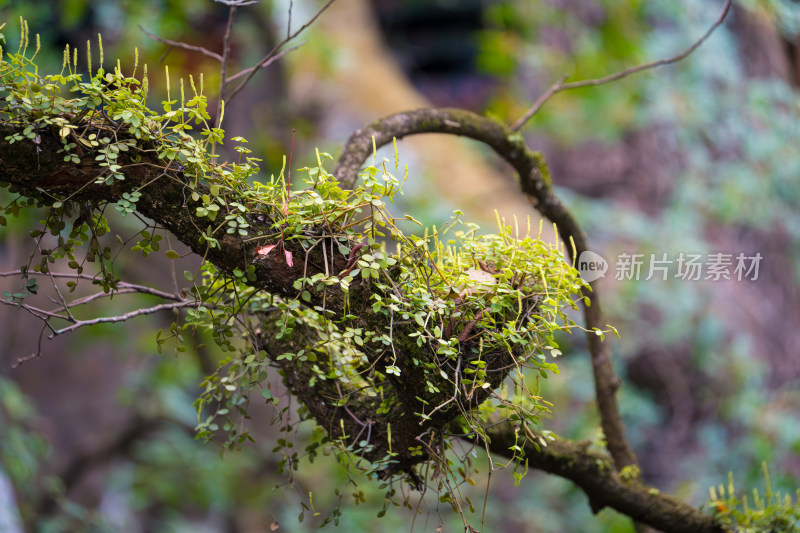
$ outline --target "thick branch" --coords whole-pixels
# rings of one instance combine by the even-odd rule
[[[257,249],[267,243],[220,232],[218,248],[208,248],[201,237],[209,221],[195,215],[197,204],[191,200],[192,189],[205,194],[207,189],[184,176],[179,165],[166,166],[151,150],[138,149],[139,162],[121,159],[125,180],[114,185],[94,184],[94,179],[105,170],[88,157],[79,165],[64,162],[57,153],[61,143],[50,131],[41,130],[39,144],[23,140],[14,146],[0,140],[0,179],[21,193],[52,202],[55,196],[68,196],[74,201],[114,202],[125,192],[137,190],[141,193],[136,209],[176,235],[182,242],[223,270],[245,269],[251,264],[256,266],[254,285],[278,294],[296,297],[293,281],[304,275],[302,261],[290,268],[279,254],[258,255]],[[380,146],[411,133],[436,132],[468,136],[488,144],[518,171],[523,191],[530,196],[538,209],[558,227],[562,239],[573,242],[578,253],[588,248],[578,225],[553,192],[542,157],[528,149],[521,138],[500,123],[460,110],[422,110],[386,118],[353,135],[336,172],[345,185],[354,183],[360,165],[372,151],[372,135]],[[567,443],[557,443],[538,453],[531,445],[525,446],[531,465],[572,480],[588,494],[594,510],[610,506],[640,521],[668,531],[715,531],[708,519],[680,502],[658,495],[635,483],[628,485],[617,476],[602,458]],[[356,436],[365,430],[374,444],[388,440],[388,425],[366,415],[375,411],[375,404],[359,405],[347,402],[337,410],[331,401],[343,397],[338,389],[335,396],[329,383],[302,395],[309,382],[305,367],[282,364],[289,385],[298,392],[320,423],[332,431],[332,438]],[[618,382],[606,350],[595,334],[589,333],[597,393],[607,444],[618,469],[635,462],[626,442],[614,395]],[[386,421],[392,423],[392,441],[410,447],[427,429],[414,414],[414,404],[401,398],[401,407],[388,414]],[[370,314],[367,304],[371,289],[370,283],[360,280],[351,284],[350,312],[363,321],[373,320],[372,327],[380,327],[380,317]],[[504,431],[492,436],[491,451],[507,455],[514,431]],[[270,235],[272,223],[266,214],[250,213],[251,229]],[[596,300],[585,312],[588,329],[605,326]],[[344,308],[342,295],[331,289],[324,302],[329,310],[341,313]],[[457,414],[457,409],[440,409],[429,428],[439,427]],[[322,271],[322,259],[310,255],[305,276]],[[0,124],[0,139],[16,132],[14,125]],[[395,331],[396,347],[402,351],[407,332]],[[298,258],[306,253],[299,243],[286,242]],[[402,457],[407,468],[420,461],[416,457]],[[692,524],[692,529],[682,529],[674,523],[678,520]],[[394,389],[401,390],[415,385],[397,382]],[[413,346],[397,360],[407,360]],[[325,389],[315,404],[313,394]],[[399,441],[394,431],[406,429]],[[270,335],[265,336],[265,345],[273,343]],[[412,472],[401,465],[400,471]],[[403,370],[406,379],[412,375]],[[332,422],[343,420],[337,427]]]
[[[50,131],[41,130],[39,145],[26,140],[11,144],[4,138],[17,131],[13,125],[2,123],[0,127],[0,182],[6,182],[25,195],[42,198],[45,204],[57,195],[81,202],[91,201],[95,206],[105,201],[117,202],[124,192],[138,191],[142,194],[136,205],[137,211],[167,229],[196,253],[228,272],[238,269],[246,271],[250,265],[255,266],[255,286],[283,296],[294,297],[299,293],[293,286],[294,281],[304,275],[310,276],[325,271],[320,247],[310,251],[307,261],[298,261],[290,268],[281,254],[258,255],[257,249],[278,238],[251,239],[253,235],[275,235],[268,213],[248,213],[252,233],[246,237],[227,233],[223,227],[214,234],[219,243],[218,247],[209,247],[203,235],[212,222],[196,215],[196,209],[203,204],[190,199],[194,190],[201,195],[209,193],[206,185],[184,175],[180,165],[158,159],[154,150],[137,150],[141,160],[134,164],[129,156],[120,157],[125,180],[112,185],[95,184],[94,180],[106,169],[97,165],[92,154],[85,156],[79,165],[63,161],[58,152],[62,145]],[[335,286],[327,290],[325,305],[333,312],[340,313],[344,308],[344,296]],[[365,301],[370,289],[370,285],[359,278],[350,285],[351,301]],[[290,240],[283,245],[298,258],[305,258],[306,252],[299,242]],[[322,296],[315,294],[316,298],[321,305]],[[220,220],[228,213],[219,212]],[[344,268],[343,264],[334,267]]]
[[[382,477],[403,473],[417,486],[418,482],[414,467],[431,459],[427,451],[413,453],[413,449],[420,445],[419,439],[428,434],[436,435],[454,419],[483,403],[504,380],[509,368],[513,368],[512,359],[505,349],[483,353],[490,386],[476,390],[466,398],[454,394],[452,388],[435,394],[425,389],[426,381],[435,382],[444,389],[435,376],[413,363],[414,358],[432,360],[436,356],[410,341],[409,334],[416,330],[417,325],[397,326],[393,330],[395,345],[392,351],[395,364],[402,369],[399,376],[388,374],[382,379],[367,376],[369,369],[361,370],[366,377],[359,387],[380,385],[384,391],[379,395],[371,395],[362,388],[356,388],[337,379],[333,363],[324,351],[316,356],[313,364],[280,357],[283,353],[294,353],[322,343],[312,328],[297,327],[291,336],[278,336],[280,312],[259,314],[260,327],[256,332],[257,345],[282,372],[286,385],[306,406],[318,425],[326,429],[331,440],[350,447],[355,454],[374,462],[384,461],[391,455],[391,462],[382,466]],[[384,365],[390,352],[365,345],[360,348],[372,364]],[[385,397],[394,401],[391,409],[381,413],[378,408]],[[368,448],[358,445],[366,439]],[[420,411],[428,414],[424,419],[419,416]]]
[[[529,466],[570,480],[586,494],[593,512],[597,513],[605,507],[612,508],[640,523],[650,526],[666,533],[721,533],[725,530],[717,524],[712,516],[706,515],[688,504],[640,483],[634,479],[627,481],[622,479],[609,463],[607,457],[588,451],[588,444],[557,440],[537,449],[528,439],[523,449]],[[491,433],[490,452],[507,457],[512,455],[509,448],[515,444],[513,428],[501,426]]]
[[[308,255],[298,240],[286,239],[282,245],[294,254],[295,262],[291,268],[280,253],[260,255],[258,249],[279,239],[269,213],[246,213],[251,232],[247,237],[226,233],[223,225],[214,236],[219,242],[219,248],[209,248],[202,237],[210,221],[195,214],[199,203],[191,201],[192,193],[208,194],[208,187],[185,176],[180,166],[157,159],[155,150],[138,148],[133,156],[142,158],[136,163],[119,156],[125,180],[112,185],[94,184],[95,179],[106,169],[98,166],[90,153],[77,165],[64,161],[57,153],[60,143],[50,131],[40,129],[38,146],[26,139],[12,145],[0,140],[0,182],[9,182],[19,193],[39,199],[46,204],[65,197],[77,202],[91,202],[94,206],[118,200],[123,193],[135,190],[140,192],[135,209],[171,232],[194,251],[224,271],[245,270],[255,265],[255,279],[249,284],[281,296],[296,298],[295,280],[324,272],[326,263],[335,272],[346,270],[346,257],[322,257],[324,246],[309,247]],[[384,384],[391,387],[398,404],[382,424],[375,423],[375,454],[393,449],[398,454],[396,471],[412,472],[412,467],[428,457],[410,454],[408,449],[419,444],[416,439],[427,432],[437,432],[456,416],[482,403],[502,381],[513,363],[506,349],[485,353],[489,387],[478,389],[465,400],[449,401],[454,394],[445,377],[429,374],[423,362],[436,360],[436,350],[424,343],[421,347],[411,335],[419,327],[412,321],[397,323],[371,308],[370,296],[376,289],[368,279],[359,277],[350,284],[348,305],[338,286],[311,292],[311,305],[324,307],[350,326],[388,333],[394,340],[391,351],[381,343],[363,347],[370,365],[382,369],[389,363],[400,369],[399,375],[388,375]],[[313,387],[309,368],[300,368],[277,361],[280,345],[266,320],[262,329],[264,348],[284,371],[290,388],[311,410],[320,425],[330,430],[333,439],[357,434],[364,426],[353,426],[352,417],[343,417],[344,410],[336,405],[342,394],[329,388],[333,382]],[[53,332],[54,336],[96,323],[125,320],[140,314],[192,305],[189,301],[177,301],[131,312],[124,315],[81,321],[64,316],[74,324]],[[347,408],[360,413],[359,420],[377,410],[377,404],[360,394],[353,399],[364,408],[348,403]],[[0,139],[16,131],[13,125],[0,123]],[[296,331],[289,341],[301,343],[292,347],[295,353],[305,346]],[[439,393],[433,394],[425,386],[429,382],[438,384]],[[400,268],[396,266],[385,271],[390,280]],[[479,341],[463,339],[462,349]],[[392,428],[391,446],[387,437],[389,423]],[[260,230],[265,239],[252,239]],[[221,206],[218,220],[226,215]],[[345,427],[340,427],[339,418],[345,419]],[[418,413],[430,414],[423,421]]]
[[[572,257],[572,242],[577,256],[588,249],[585,236],[574,218],[554,193],[546,165],[540,154],[529,149],[521,136],[499,122],[462,109],[420,109],[383,118],[355,132],[347,142],[334,175],[346,186],[352,186],[363,163],[373,151],[373,137],[375,146],[380,147],[409,135],[424,133],[443,133],[468,137],[488,145],[517,171],[522,189],[539,212],[555,224],[568,252]],[[592,305],[584,308],[585,319],[593,368],[597,399],[602,425],[608,448],[618,469],[635,464],[635,457],[626,440],[615,394],[620,382],[611,362],[608,348],[592,330],[607,327],[595,291],[584,290],[584,295],[590,299]]]

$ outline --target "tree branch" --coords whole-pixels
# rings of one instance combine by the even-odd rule
[[[247,238],[227,231],[222,223],[211,236],[220,244],[212,248],[205,240],[209,220],[195,214],[203,202],[191,198],[210,194],[207,184],[185,175],[179,165],[158,159],[157,150],[136,145],[120,156],[118,163],[125,179],[110,185],[95,182],[105,169],[91,157],[86,157],[78,164],[64,161],[57,153],[60,142],[51,130],[40,129],[38,145],[25,140],[11,144],[8,140],[19,126],[0,122],[0,182],[10,183],[13,191],[38,199],[44,205],[66,196],[70,202],[91,202],[95,206],[117,201],[125,192],[139,192],[136,210],[173,234],[196,253],[229,274],[237,269],[248,273],[248,283],[255,288],[286,298],[299,299],[301,290],[294,286],[296,279],[345,270],[348,259],[342,255],[323,257],[325,246],[304,247],[302,239],[286,239],[281,245],[301,260],[290,267],[282,254],[258,254],[266,244],[279,241],[270,212],[241,211],[221,203],[217,220],[222,220],[233,208],[238,216],[245,216],[249,225]],[[389,325],[383,313],[372,308],[371,294],[379,290],[369,278],[360,276],[351,281],[346,295],[338,285],[307,292],[308,307],[324,308],[330,319],[341,319],[347,327],[365,328],[370,331],[388,330],[393,336],[392,351],[399,374],[386,376],[386,383],[398,398],[398,408],[391,413],[391,439],[381,439],[375,453],[394,447],[397,452],[396,463],[386,470],[387,474],[405,472],[413,476],[413,466],[427,459],[427,455],[412,454],[408,449],[417,445],[416,438],[430,429],[438,430],[459,414],[482,403],[503,380],[512,367],[512,357],[522,355],[516,350],[511,355],[505,347],[485,351],[488,387],[476,391],[461,402],[451,402],[422,421],[419,415],[448,399],[449,392],[431,392],[425,383],[438,383],[437,391],[446,389],[447,376],[429,375],[426,367],[417,361],[436,361],[436,349],[426,344],[419,345],[411,335],[419,328],[412,320]],[[53,332],[55,336],[97,323],[122,321],[141,314],[193,305],[193,301],[179,301],[137,310],[124,315],[81,321]],[[313,406],[319,390],[309,385],[310,379],[298,371],[299,378],[292,383],[292,390],[301,400]],[[385,346],[378,343],[373,346],[358,347],[369,357],[370,365],[387,364]],[[329,427],[331,402],[323,402],[315,416],[322,427]],[[276,342],[277,331],[265,337],[265,346]],[[401,268],[397,265],[386,270],[390,278]],[[259,331],[269,331],[270,325],[265,323]],[[309,228],[309,235],[317,235],[315,228]],[[479,343],[475,338],[464,343]],[[281,352],[273,354],[276,361]]]
[[[260,69],[277,59],[276,55],[281,52],[282,47],[301,33],[311,25],[332,5],[335,0],[329,0],[323,7],[319,9],[313,17],[309,21],[276,45],[261,59],[254,66],[247,69],[247,74],[245,78],[230,94],[228,101],[232,100],[247,84]],[[240,72],[234,77],[239,77]]]
[[[121,315],[99,317],[87,320],[75,320],[75,323],[71,325],[53,332],[48,338],[52,339],[60,335],[74,331],[82,327],[94,325],[102,323],[110,323],[123,322],[135,317],[143,315],[152,314],[164,310],[177,309],[197,304],[199,302],[191,301],[186,301],[182,302],[177,302],[166,304],[161,304],[147,308],[140,308]]]
[[[591,509],[595,514],[607,506],[641,523],[667,533],[723,533],[724,529],[717,524],[713,517],[705,514],[682,501],[639,483],[636,479],[624,480],[609,462],[607,457],[588,450],[589,443],[575,443],[563,440],[548,441],[546,446],[537,447],[527,437],[523,448],[529,466],[571,481],[587,495]],[[506,457],[511,457],[510,447],[516,444],[514,428],[508,426],[498,426],[489,430],[490,437],[489,450],[493,453]]]
[[[288,47],[284,49],[265,60],[255,66],[245,69],[227,78],[225,81],[229,83],[243,76],[247,75],[256,70],[266,68],[287,54],[299,48],[305,44],[305,41],[304,41],[294,46]]]
[[[181,42],[162,38],[146,30],[143,26],[139,25],[139,29],[149,37],[154,40],[175,47],[197,52],[212,58],[218,61],[222,62],[224,58],[220,55],[203,47],[191,45]]]
[[[517,171],[522,191],[530,198],[535,208],[556,226],[572,260],[572,242],[577,256],[588,249],[586,239],[576,220],[554,193],[546,164],[540,154],[529,149],[522,138],[500,122],[460,109],[420,109],[383,118],[355,132],[346,143],[334,174],[347,188],[354,184],[361,166],[373,150],[373,138],[376,147],[380,147],[409,135],[425,133],[443,133],[467,137],[487,144]],[[609,349],[593,331],[606,328],[594,282],[591,290],[584,290],[583,294],[590,300],[591,305],[583,307],[598,403],[602,425],[608,448],[618,469],[636,463],[635,456],[627,442],[615,394],[621,384],[609,356]]]
[[[207,224],[195,215],[196,208],[203,204],[191,200],[191,190],[206,195],[208,187],[186,176],[177,164],[166,167],[153,150],[138,146],[118,160],[126,179],[111,185],[94,183],[105,170],[87,158],[78,165],[63,161],[57,153],[62,144],[52,131],[41,129],[37,144],[26,140],[12,144],[6,139],[18,131],[13,124],[0,123],[0,182],[11,183],[12,190],[38,198],[44,203],[64,194],[72,201],[115,202],[126,192],[138,191],[137,211],[172,232],[191,249],[227,272],[255,265],[253,286],[276,294],[295,298],[298,292],[293,286],[296,279],[324,272],[322,251],[307,250],[292,240],[283,244],[300,256],[308,254],[307,269],[299,264],[290,268],[279,254],[257,254],[265,242],[220,232],[219,247],[209,248],[202,229]],[[499,123],[462,110],[421,110],[387,117],[354,134],[348,142],[336,173],[345,185],[354,183],[360,166],[372,150],[372,135],[379,146],[413,133],[436,132],[467,136],[488,144],[518,171],[522,188],[543,214],[557,225],[562,240],[574,243],[577,254],[587,249],[586,240],[571,214],[554,194],[542,156],[528,149],[521,137]],[[397,466],[390,466],[386,473],[411,472],[410,467],[426,459],[405,451],[430,429],[442,426],[460,413],[458,403],[439,409],[425,426],[414,413],[419,389],[410,355],[418,348],[408,335],[415,325],[393,331],[398,351],[398,365],[403,365],[401,377],[391,383],[402,404],[386,415],[386,436],[369,417],[376,407],[367,401],[360,407],[349,402],[338,417],[336,402],[343,394],[328,388],[324,397],[310,383],[307,365],[281,364],[291,389],[305,402],[319,423],[330,430],[333,439],[356,436],[368,426],[372,440],[397,444]],[[608,505],[645,523],[671,531],[688,531],[670,525],[669,516],[695,518],[694,512],[685,504],[657,495],[634,482],[629,486],[616,476],[603,457],[582,452],[568,443],[558,443],[538,457],[532,444],[525,448],[533,466],[570,479],[587,492],[594,510]],[[605,347],[591,330],[589,336],[598,402],[608,448],[618,469],[635,463],[626,441],[614,395],[618,382]],[[366,306],[373,286],[360,278],[351,284],[349,314],[359,321],[382,320]],[[344,314],[344,299],[334,286],[324,296],[313,295],[311,305],[323,304],[334,313]],[[246,213],[254,234],[273,235],[273,222],[265,213]],[[490,451],[507,455],[514,431],[510,427],[492,436]],[[605,326],[595,294],[585,293],[594,303],[585,311],[588,330]],[[499,354],[489,354],[499,370],[508,366]],[[491,389],[499,385],[505,374],[492,371]],[[264,346],[273,346],[268,324],[263,331]],[[711,531],[707,520],[691,531]],[[445,392],[433,399],[438,406],[450,396]],[[178,302],[149,309],[186,305],[190,303]],[[344,270],[346,258],[335,267]],[[388,424],[391,420],[392,433],[389,439]],[[301,342],[295,336],[286,342]]]
[[[598,86],[613,82],[633,74],[661,66],[679,62],[687,57],[706,41],[727,16],[732,4],[732,0],[725,0],[722,10],[713,25],[700,38],[684,51],[674,56],[635,66],[601,78],[580,81],[563,84],[568,75],[564,75],[544,93],[540,96],[528,111],[510,127],[511,131],[519,131],[539,110],[551,97],[560,92],[591,86]]]
[[[69,196],[71,201],[92,201],[94,205],[119,200],[125,192],[137,191],[142,195],[136,205],[138,212],[158,223],[198,254],[225,271],[233,272],[236,268],[246,272],[251,265],[255,267],[253,286],[290,298],[298,296],[299,291],[293,287],[294,281],[300,277],[324,273],[324,262],[319,248],[307,251],[295,240],[288,241],[283,245],[297,257],[309,257],[305,265],[301,262],[290,268],[279,254],[260,255],[257,250],[269,242],[269,238],[253,239],[227,233],[222,229],[215,234],[219,245],[211,248],[203,235],[209,220],[196,217],[195,211],[203,202],[191,200],[191,193],[209,194],[208,186],[184,175],[181,167],[173,162],[169,168],[158,158],[155,150],[134,149],[119,158],[126,179],[110,186],[95,183],[96,177],[106,170],[88,157],[79,165],[64,161],[57,153],[62,144],[51,131],[42,130],[39,145],[26,141],[10,144],[6,138],[17,131],[13,125],[4,122],[0,126],[0,182],[8,182],[24,195],[41,196],[43,190],[48,194]],[[248,213],[248,222],[254,235],[275,235],[268,213]],[[325,294],[325,307],[338,314],[344,309],[344,294],[336,287],[330,287]],[[371,289],[369,282],[359,278],[350,285],[350,298],[355,301],[366,300]],[[323,295],[314,293],[313,303],[322,305]],[[223,207],[219,214],[221,220],[228,214]],[[343,260],[333,267],[344,270]],[[134,157],[141,158],[137,163],[132,162]]]

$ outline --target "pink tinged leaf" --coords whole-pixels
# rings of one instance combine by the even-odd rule
[[[293,267],[293,256],[291,251],[285,250],[284,252],[287,265],[291,268]]]
[[[283,207],[283,213],[286,217],[287,216],[289,215],[288,200],[284,202]]]
[[[258,249],[257,251],[259,255],[261,255],[265,256],[269,254],[277,245],[278,244],[274,244],[270,245],[267,245]]]

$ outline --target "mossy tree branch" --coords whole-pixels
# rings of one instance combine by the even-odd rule
[[[157,155],[157,145],[168,137],[117,139],[117,134],[131,117],[110,119],[105,108],[106,126],[98,127],[84,114],[97,103],[59,115],[61,134],[41,124],[41,113],[52,113],[39,92],[27,84],[27,94],[37,100],[35,121],[19,122],[0,122],[0,184],[11,184],[12,190],[57,210],[62,203],[68,219],[79,205],[91,212],[98,204],[121,201],[125,194],[136,193],[135,210],[170,232],[199,255],[227,273],[248,270],[248,284],[280,298],[301,301],[298,281],[317,275],[348,272],[353,258],[330,255],[330,265],[324,247],[304,247],[301,241],[278,239],[274,229],[282,218],[274,209],[236,207],[245,214],[250,231],[243,234],[209,230],[209,221],[194,213],[203,207],[197,196],[218,194],[200,180],[205,171],[190,177],[185,166]],[[449,379],[441,381],[415,362],[417,356],[443,372],[438,351],[408,340],[417,328],[412,321],[387,325],[387,314],[377,312],[371,304],[373,295],[387,296],[387,290],[367,276],[353,279],[346,294],[339,285],[301,292],[307,305],[337,319],[337,324],[393,333],[392,350],[400,373],[377,378],[381,394],[397,397],[396,408],[381,412],[382,403],[345,380],[331,379],[333,361],[318,360],[314,366],[280,357],[281,352],[299,353],[319,340],[309,328],[285,336],[277,325],[279,313],[255,313],[261,325],[248,333],[273,366],[280,368],[287,384],[333,441],[371,461],[385,462],[378,475],[389,477],[402,472],[418,483],[413,466],[445,452],[444,444],[428,444],[425,453],[408,453],[414,444],[443,435],[450,423],[487,399],[524,355],[522,348],[479,351],[490,375],[469,399],[428,391],[421,383],[427,379],[444,388]],[[582,293],[592,303],[584,308],[599,411],[610,457],[589,451],[589,445],[558,440],[544,447],[526,425],[496,424],[480,440],[474,431],[463,440],[485,444],[490,453],[518,459],[521,445],[528,465],[570,480],[585,492],[594,513],[609,506],[641,523],[669,532],[721,532],[714,519],[677,500],[644,486],[633,473],[636,460],[626,440],[615,395],[620,383],[600,334],[606,326],[594,287]],[[418,110],[383,118],[354,133],[346,145],[335,174],[345,188],[354,186],[360,167],[374,148],[411,134],[440,133],[465,136],[489,145],[517,171],[522,191],[545,217],[554,222],[572,258],[589,249],[584,233],[553,190],[542,155],[529,149],[517,131],[550,95],[561,90],[611,81],[653,66],[679,61],[700,45],[723,20],[731,1],[727,0],[722,15],[708,33],[681,56],[630,69],[600,80],[567,84],[560,81],[513,127],[460,109]],[[79,141],[90,132],[114,132],[114,146],[128,142],[132,150],[118,159],[118,181],[107,179],[111,158],[105,168],[82,153]],[[284,52],[274,53],[309,24],[304,25],[254,67],[239,74],[249,74],[232,96],[259,70]],[[366,346],[362,351],[371,369],[387,361],[387,351]],[[466,335],[452,336],[450,329],[444,337],[457,337],[460,353],[454,375],[459,376],[461,360],[471,349]],[[66,163],[58,154],[69,134],[79,145]],[[224,98],[230,22],[222,57],[222,94]],[[486,309],[479,309],[464,332],[470,333]],[[322,227],[317,242],[336,241]],[[234,209],[223,200],[221,216],[235,214]],[[79,126],[84,131],[79,139],[67,130]],[[381,269],[390,282],[398,269]],[[286,255],[262,251],[279,245]],[[238,203],[235,188],[222,193]],[[437,406],[424,417],[417,416],[430,404]],[[139,82],[117,76],[121,85]],[[538,307],[532,302],[527,309],[529,318]],[[312,22],[333,2],[328,2],[308,23]],[[115,99],[103,96],[101,108]],[[180,113],[198,105],[195,98]],[[214,170],[213,155],[204,168]],[[116,102],[129,102],[126,94]],[[208,129],[202,135],[217,135]]]
[[[665,533],[723,533],[724,529],[718,525],[713,517],[703,513],[682,501],[641,484],[634,478],[626,479],[613,468],[607,457],[589,450],[589,443],[577,443],[564,440],[548,442],[547,446],[540,446],[528,438],[523,446],[528,466],[570,480],[587,495],[591,509],[596,513],[608,507],[630,517],[640,524],[645,524]],[[498,426],[490,432],[491,441],[488,450],[502,456],[510,456],[509,448],[517,443],[514,437],[514,428],[507,426]]]
[[[114,202],[133,189],[142,193],[135,209],[170,231],[197,253],[227,272],[256,265],[253,286],[281,295],[297,297],[294,283],[303,273],[299,266],[290,267],[279,254],[260,256],[258,249],[269,241],[250,241],[234,234],[221,235],[218,248],[209,248],[202,235],[205,222],[194,215],[198,203],[191,199],[190,190],[206,193],[206,186],[188,179],[180,165],[159,160],[149,146],[139,146],[119,160],[125,179],[112,185],[95,184],[96,177],[106,171],[89,157],[76,164],[65,162],[57,152],[61,145],[56,133],[41,128],[36,142],[25,140],[11,144],[5,138],[20,131],[21,126],[2,122],[0,134],[0,182],[10,183],[13,191],[39,199],[47,206],[57,197],[80,203]],[[594,511],[607,505],[642,522],[667,531],[715,531],[712,518],[700,514],[689,506],[652,491],[634,481],[629,484],[620,479],[602,456],[589,453],[581,446],[559,441],[539,451],[530,440],[524,447],[530,465],[572,480],[588,494]],[[325,400],[335,400],[352,391],[336,390],[332,383],[316,389],[307,387],[311,377],[301,367],[282,360],[279,364],[290,387],[307,406],[319,424],[331,432],[331,439],[345,439],[369,430],[372,442],[392,442],[398,452],[397,465],[387,470],[387,474],[405,472],[413,476],[411,467],[427,457],[410,455],[403,450],[431,429],[441,431],[460,411],[456,408],[443,410],[428,422],[421,423],[408,396],[409,381],[395,381],[390,384],[401,399],[402,406],[383,417],[370,416],[376,406],[363,398],[338,406]],[[520,172],[523,190],[536,199],[544,214],[556,222],[563,237],[575,241],[577,252],[585,248],[585,240],[571,217],[552,192],[542,160],[500,124],[460,110],[414,112],[410,116],[429,125],[400,118],[402,129],[388,128],[381,138],[385,141],[419,130],[461,134],[486,141]],[[369,281],[359,280],[350,286],[350,313],[375,326],[386,317],[372,312],[366,303],[374,288]],[[489,451],[507,456],[515,435],[512,427],[508,426],[490,436]],[[593,349],[596,382],[612,396],[615,383],[597,371],[614,371]],[[270,235],[272,222],[263,212],[246,213],[253,231]],[[402,376],[413,376],[413,367],[407,362],[416,352],[414,345],[398,343],[399,360],[404,366]],[[324,299],[327,310],[344,314],[344,298],[333,289]],[[274,361],[280,348],[265,325],[261,345],[269,347]],[[322,273],[324,260],[309,253],[308,270]],[[589,327],[603,324],[600,313],[586,316]],[[305,248],[286,242],[298,258],[306,254]],[[626,465],[618,447],[614,461],[618,467]],[[303,343],[303,336],[298,334],[285,342]],[[491,385],[497,386],[504,375],[498,371]],[[321,295],[313,295],[311,304],[323,302]],[[409,332],[397,330],[397,339]],[[607,419],[607,403],[601,410]],[[344,154],[352,153],[353,141]],[[378,458],[383,450],[379,448],[373,456]],[[498,357],[498,368],[506,363]],[[392,439],[386,431],[391,423]]]
[[[179,240],[223,270],[230,272],[237,268],[246,270],[251,264],[256,266],[254,286],[288,297],[296,297],[298,292],[293,286],[294,281],[303,275],[303,263],[290,268],[279,254],[259,255],[257,249],[278,239],[249,240],[236,234],[221,233],[218,247],[209,247],[203,236],[207,221],[195,216],[195,210],[201,203],[190,198],[191,191],[208,194],[208,185],[194,182],[183,173],[183,168],[179,163],[160,161],[152,150],[141,149],[123,158],[125,180],[109,185],[95,183],[95,179],[104,172],[91,155],[85,156],[79,165],[64,161],[57,152],[63,145],[51,131],[41,130],[38,144],[26,140],[11,144],[6,138],[22,128],[9,123],[0,123],[0,181],[12,184],[12,190],[24,195],[42,199],[44,205],[52,204],[56,197],[67,197],[73,201],[84,203],[117,202],[125,192],[138,191],[143,195],[137,204],[137,210],[175,235]],[[273,234],[272,222],[264,212],[248,213],[254,233]],[[321,273],[323,261],[319,251],[308,260],[308,274]],[[338,313],[344,308],[342,295],[328,294],[327,306]],[[289,242],[285,245],[301,258],[305,255],[305,250]],[[356,295],[361,290],[369,291],[367,284],[359,281],[350,288]],[[140,155],[140,161],[134,162],[133,155]]]
[[[9,123],[0,123],[0,182],[10,183],[12,191],[40,200],[44,205],[76,203],[97,206],[104,202],[115,202],[131,191],[139,192],[136,210],[173,234],[196,253],[226,272],[245,271],[254,266],[254,277],[247,282],[252,286],[288,299],[299,299],[300,292],[295,285],[296,280],[327,272],[326,267],[338,272],[346,270],[347,260],[340,256],[322,257],[322,246],[307,250],[295,241],[287,240],[281,244],[297,258],[291,267],[280,253],[259,254],[259,249],[279,241],[268,211],[245,213],[251,230],[247,237],[220,231],[214,234],[219,245],[211,248],[204,233],[209,221],[195,214],[202,202],[192,199],[192,193],[210,194],[208,185],[189,178],[180,164],[159,159],[154,148],[132,141],[135,146],[119,160],[125,179],[110,185],[94,182],[105,170],[90,153],[82,157],[80,165],[65,161],[58,153],[61,143],[56,134],[45,127],[39,130],[36,143],[26,139],[11,144],[7,138],[22,128]],[[351,394],[344,398],[341,391],[326,388],[330,383],[310,385],[313,372],[296,362],[282,360],[275,362],[283,371],[292,392],[309,407],[318,423],[330,431],[330,439],[335,440],[356,434],[354,420],[371,418],[375,423],[373,451],[363,454],[372,460],[384,458],[390,449],[395,455],[393,461],[384,471],[385,476],[401,472],[411,475],[415,465],[430,459],[429,452],[413,453],[408,449],[419,446],[418,437],[432,431],[436,435],[453,419],[479,405],[490,396],[514,366],[512,356],[503,348],[484,352],[488,386],[474,391],[467,400],[458,397],[453,401],[452,385],[439,371],[433,372],[421,362],[436,362],[437,356],[428,344],[418,344],[410,335],[419,329],[414,320],[388,325],[386,316],[373,310],[370,295],[381,292],[369,278],[360,277],[353,280],[346,295],[338,284],[309,292],[308,306],[324,308],[329,315],[348,327],[390,332],[393,338],[392,359],[399,372],[385,376],[386,395],[398,397],[398,405],[383,417],[367,414],[376,410],[375,401],[362,394]],[[298,332],[280,342],[272,326],[276,320],[264,317],[258,343],[274,361],[285,351],[296,352],[315,342]],[[384,367],[389,361],[386,347],[363,346],[370,365]],[[351,407],[360,413],[356,416],[341,416]],[[442,406],[422,420],[418,414]],[[462,342],[463,350],[479,341]],[[264,234],[264,239],[252,239],[252,234]],[[391,278],[397,270],[389,268],[386,274]],[[391,439],[385,430],[391,425]]]
[[[345,146],[334,175],[343,183],[351,185],[355,182],[360,167],[373,151],[373,140],[377,148],[410,135],[426,133],[441,133],[467,137],[488,145],[516,170],[522,192],[528,196],[537,210],[555,225],[571,258],[574,250],[576,257],[588,249],[586,237],[575,219],[554,192],[546,164],[540,154],[528,148],[522,136],[500,122],[460,109],[419,109],[382,118],[353,133]],[[595,332],[606,327],[595,285],[590,290],[583,291],[592,304],[583,308],[596,390],[596,396],[606,442],[617,469],[636,464],[635,456],[627,442],[615,394],[620,385],[620,380],[613,367],[607,346]]]

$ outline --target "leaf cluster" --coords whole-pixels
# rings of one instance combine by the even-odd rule
[[[752,492],[752,500],[748,500],[748,495],[737,495],[733,480],[733,473],[729,474],[729,478],[727,487],[721,484],[717,487],[710,487],[710,501],[709,505],[717,520],[726,530],[738,531],[750,533],[789,532],[795,532],[800,531],[800,490],[795,496],[794,501],[791,494],[781,494],[780,491],[773,492],[766,463],[762,463],[762,473],[765,484],[765,490],[762,496],[755,487]]]

